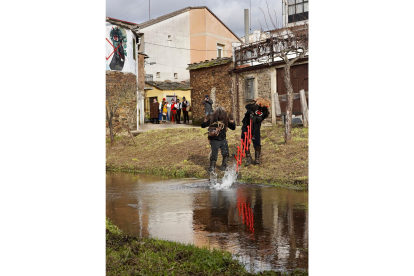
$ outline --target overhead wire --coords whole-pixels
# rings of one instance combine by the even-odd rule
[[[191,49],[176,47],[169,46],[157,44],[148,42],[145,42],[143,43],[148,44],[164,47],[177,49],[186,50],[201,51],[217,51],[217,49],[213,50],[205,50],[195,49]],[[231,50],[224,50],[227,51],[233,51]]]
[[[141,4],[142,4],[146,1],[148,0],[143,0],[141,3],[136,6],[135,7],[135,8],[131,9],[125,13],[128,14],[129,14],[125,20],[126,21],[131,14],[130,13],[136,9],[136,8],[141,6]]]

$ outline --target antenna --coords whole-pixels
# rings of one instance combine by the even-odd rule
[[[149,21],[150,19],[150,0],[149,1]]]

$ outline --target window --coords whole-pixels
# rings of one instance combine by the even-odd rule
[[[160,72],[156,72],[156,78],[160,78]]]
[[[224,57],[224,45],[220,44],[217,44],[217,58],[221,58]]]
[[[174,73],[174,78],[177,79],[178,77],[178,73]]]
[[[173,40],[171,39],[171,35],[168,35],[168,41],[169,41]]]
[[[288,23],[296,22],[308,19],[308,0],[288,0]]]
[[[249,78],[245,80],[245,99],[248,100],[254,100],[255,96],[254,78]]]

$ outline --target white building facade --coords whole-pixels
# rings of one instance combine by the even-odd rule
[[[140,51],[146,52],[144,53],[150,57],[146,61],[145,69],[146,73],[153,75],[153,81],[163,81],[167,80],[176,81],[189,81],[189,71],[185,69],[190,62],[190,20],[189,11],[188,11],[151,25],[140,29],[141,37]]]

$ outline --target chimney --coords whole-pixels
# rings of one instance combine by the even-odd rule
[[[249,42],[249,9],[244,9],[244,18],[245,34],[245,44],[248,44]]]

